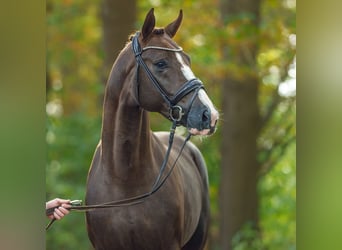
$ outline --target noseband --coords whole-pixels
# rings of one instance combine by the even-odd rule
[[[178,125],[183,116],[188,114],[186,114],[181,106],[177,105],[185,96],[194,91],[193,97],[192,97],[188,106],[187,112],[189,112],[193,102],[198,93],[199,89],[204,89],[204,85],[198,78],[194,78],[186,82],[173,96],[169,96],[164,88],[154,76],[144,61],[142,57],[143,52],[149,49],[154,49],[175,52],[180,52],[184,50],[181,48],[172,48],[153,46],[146,46],[142,50],[138,40],[140,32],[137,32],[132,40],[132,46],[133,50],[137,63],[137,77],[139,72],[139,66],[143,66],[142,67],[152,83],[155,88],[165,101],[169,108],[169,115],[168,119],[174,122]],[[139,99],[138,96],[137,94],[137,99]]]

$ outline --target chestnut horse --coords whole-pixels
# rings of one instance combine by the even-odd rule
[[[182,22],[182,11],[180,11],[178,18],[164,28],[155,28],[155,18],[152,8],[147,15],[141,31],[135,34],[120,53],[113,66],[106,87],[104,101],[101,139],[96,149],[88,175],[86,197],[86,205],[102,204],[138,196],[149,193],[148,197],[128,206],[91,210],[86,213],[88,236],[95,249],[101,250],[122,249],[140,250],[145,249],[203,249],[206,241],[210,216],[207,169],[200,151],[190,141],[185,145],[183,137],[177,135],[170,139],[168,132],[151,132],[148,112],[158,112],[173,122],[173,131],[177,125],[185,126],[191,135],[208,135],[214,133],[219,114],[205,92],[202,82],[196,78],[190,68],[190,59],[172,39]],[[173,141],[172,149],[168,153],[169,139]]]

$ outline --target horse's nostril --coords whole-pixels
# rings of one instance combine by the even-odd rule
[[[203,113],[202,117],[202,121],[204,122],[208,122],[210,118],[210,115],[208,110],[205,110]]]

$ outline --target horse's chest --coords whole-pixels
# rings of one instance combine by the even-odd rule
[[[181,221],[178,208],[174,207],[169,209],[162,206],[158,206],[152,202],[146,202],[135,206],[116,208],[94,212],[90,214],[88,222],[91,231],[97,232],[95,236],[97,242],[101,242],[107,246],[111,246],[115,245],[118,249],[168,249],[164,247],[175,244],[176,241],[180,245],[180,238],[179,236]]]

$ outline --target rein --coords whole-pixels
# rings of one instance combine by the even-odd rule
[[[152,187],[151,191],[147,192],[143,194],[128,198],[94,205],[76,205],[66,209],[73,211],[82,211],[80,212],[92,211],[96,209],[119,207],[129,206],[139,204],[146,201],[149,198],[161,188],[172,172],[177,162],[180,157],[185,146],[187,142],[191,136],[190,132],[184,141],[182,146],[178,155],[167,174],[162,178],[164,171],[166,167],[171,150],[176,127],[176,122],[174,122],[171,129],[169,139],[169,143],[167,151],[158,175]],[[46,210],[46,215],[52,215],[55,208],[59,208],[57,207],[50,208]],[[47,231],[56,219],[54,217],[46,227]]]
[[[173,143],[176,128],[183,116],[184,115],[183,108],[177,104],[181,99],[193,91],[195,92],[190,101],[189,109],[190,109],[199,90],[203,88],[204,89],[203,83],[197,78],[192,79],[187,82],[171,97],[170,97],[162,86],[154,76],[145,63],[141,56],[143,52],[149,49],[165,50],[168,51],[178,52],[182,51],[182,48],[176,48],[176,49],[153,46],[148,46],[142,49],[138,41],[139,32],[133,37],[132,46],[138,66],[142,66],[150,79],[153,85],[158,91],[167,103],[169,106],[169,118],[172,122],[172,126],[170,132],[168,147],[163,161],[160,168],[159,173],[154,182],[150,191],[136,196],[119,200],[93,205],[74,205],[67,209],[71,211],[92,211],[96,209],[130,206],[143,203],[161,188],[171,174],[176,165],[176,164],[182,153],[187,142],[188,142],[191,136],[190,132],[185,139],[178,155],[168,172],[164,175]],[[52,215],[57,206],[46,210],[46,215]],[[47,231],[56,219],[52,219],[46,228]]]

